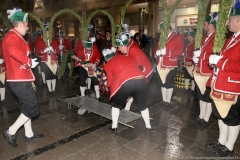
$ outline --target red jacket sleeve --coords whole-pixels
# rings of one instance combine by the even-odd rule
[[[166,46],[166,55],[164,56],[169,57],[176,58],[184,52],[184,42],[182,36],[178,35],[176,35],[172,38],[174,39],[174,43],[167,43]]]

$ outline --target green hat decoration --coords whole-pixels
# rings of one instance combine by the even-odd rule
[[[233,3],[232,8],[230,12],[230,15],[228,16],[233,16],[240,15],[240,0],[234,0]]]
[[[213,24],[215,27],[218,19],[218,15],[217,12],[214,12],[213,15],[209,14],[205,20],[207,22],[210,24]]]
[[[83,43],[85,48],[92,48],[93,44],[93,42],[91,41],[84,41]]]
[[[65,32],[63,30],[59,30],[59,34],[64,34]]]
[[[22,12],[22,9],[18,7],[16,7],[11,10],[7,10],[8,18],[9,20],[10,18],[11,22],[15,21],[16,22],[28,22],[28,13],[26,13]]]
[[[159,23],[159,25],[160,31],[163,27],[163,22]]]
[[[187,32],[187,36],[190,36],[195,37],[196,34],[194,30],[190,28]]]
[[[114,47],[112,47],[110,51],[110,49],[105,49],[102,51],[105,61],[109,61],[108,60],[116,55],[116,48]]]
[[[89,33],[93,28],[93,25],[89,25],[88,29]]]
[[[116,44],[117,46],[128,45],[129,43],[128,39],[130,38],[124,33],[121,33],[118,39],[116,39]]]
[[[39,31],[34,32],[33,37],[36,37],[42,34],[42,30],[37,30]]]

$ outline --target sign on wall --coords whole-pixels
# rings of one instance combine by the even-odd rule
[[[196,26],[197,25],[197,21],[198,19],[197,15],[192,15],[190,16],[182,16],[176,17],[176,26]]]

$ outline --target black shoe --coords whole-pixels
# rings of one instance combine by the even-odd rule
[[[51,93],[53,94],[51,95],[56,95],[56,93],[54,89]]]
[[[85,92],[86,95],[91,94],[91,89],[86,89]]]
[[[101,97],[100,97],[96,99],[100,102],[103,102],[103,98]]]
[[[203,120],[201,118],[197,117],[193,119],[189,122],[196,124],[197,122]]]
[[[48,96],[52,95],[52,92],[48,91],[46,94],[46,96]]]
[[[151,133],[152,128],[151,130],[151,128],[146,128],[146,132],[147,134]]]
[[[117,134],[117,130],[118,132],[117,128],[112,128],[110,124],[108,127],[108,129],[112,131],[112,133]]]
[[[216,142],[206,144],[205,146],[209,148],[220,148],[224,146],[225,145],[223,145],[218,141],[214,141]]]
[[[40,134],[34,133],[32,137],[30,137],[30,138],[25,136],[25,142],[29,142],[31,140],[35,140],[41,138],[45,137],[44,136],[44,134]]]
[[[209,122],[207,122],[203,119],[202,119],[195,124],[200,127],[204,127],[209,124],[207,123]]]
[[[168,102],[162,101],[158,104],[161,106],[166,106],[164,105]]]
[[[7,104],[5,100],[5,99],[1,101],[0,104],[3,106]]]
[[[17,137],[15,133],[15,135],[11,135],[9,134],[9,130],[7,129],[6,128],[3,132],[4,136],[7,140],[9,144],[13,147],[17,147],[18,145],[16,142]]]
[[[219,157],[226,157],[232,155],[234,151],[234,148],[231,152],[226,146],[224,146],[220,148],[215,152],[214,151],[215,155],[217,155]]]

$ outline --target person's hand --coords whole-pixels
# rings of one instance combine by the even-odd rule
[[[51,52],[55,53],[54,48],[53,50],[52,46],[50,46],[48,47]]]
[[[44,49],[44,53],[49,52],[50,51],[49,47],[47,47]]]
[[[196,50],[198,51],[194,51],[194,56],[196,57],[200,57],[201,51],[202,50]]]
[[[96,63],[94,63],[94,65],[93,63],[91,68],[94,70],[96,70]]]
[[[57,46],[59,47],[59,50],[63,50],[64,48],[64,46],[62,45]]]
[[[160,56],[161,55],[161,51],[159,50],[156,51],[156,56]]]
[[[223,56],[215,55],[210,55],[209,60],[209,64],[217,64],[218,62],[222,57]]]
[[[194,56],[193,57],[192,59],[194,63],[198,63],[199,62],[199,58]]]
[[[0,63],[1,65],[4,61],[4,59],[0,59]]]
[[[35,68],[39,63],[40,62],[36,62],[37,58],[33,58],[35,59],[32,59],[32,63],[31,68]]]
[[[160,49],[160,55],[166,55],[166,47],[162,48],[164,49]]]

